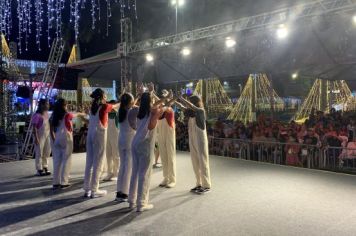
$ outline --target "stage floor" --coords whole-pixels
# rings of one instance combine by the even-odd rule
[[[157,187],[161,180],[161,170],[154,170],[151,186],[151,201],[156,207],[151,211],[139,213],[129,211],[127,203],[117,204],[113,202],[116,183],[112,182],[100,185],[110,193],[105,197],[89,200],[82,199],[83,172],[85,160],[85,154],[75,154],[73,158],[72,179],[72,187],[61,192],[52,192],[51,187],[51,177],[33,177],[34,160],[0,164],[0,235],[19,235],[162,235],[355,235],[356,231],[356,176],[272,165],[211,156],[212,192],[202,196],[189,193],[189,189],[195,184],[189,153],[178,153],[177,158],[178,183],[175,189],[162,189]]]

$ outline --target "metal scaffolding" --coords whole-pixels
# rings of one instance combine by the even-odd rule
[[[53,42],[50,53],[46,69],[45,69],[41,83],[43,85],[39,89],[38,96],[38,100],[43,99],[41,98],[46,98],[51,95],[51,93],[57,74],[61,59],[63,54],[64,49],[63,40],[56,38]],[[25,139],[22,147],[21,154],[26,157],[32,157],[34,149],[34,143],[32,139],[32,134],[33,128],[30,121],[27,131]],[[37,102],[34,109],[35,110],[37,109],[38,101]]]
[[[128,47],[132,42],[133,38],[132,33],[132,23],[130,19],[129,18],[125,18],[120,20],[121,28],[121,42],[119,45],[118,50],[118,54],[121,58],[120,63],[121,69],[120,73],[121,93],[125,90],[130,92],[131,91],[130,84],[132,72],[132,66],[131,62],[128,57]]]
[[[227,35],[231,33],[262,28],[264,27],[273,26],[280,24],[305,18],[323,15],[331,13],[354,10],[356,9],[356,0],[319,0],[277,10],[270,12],[248,17],[211,26],[190,31],[181,33],[175,35],[157,38],[158,39],[151,39],[135,43],[128,44],[128,48],[127,53],[130,54],[171,46],[208,38]]]

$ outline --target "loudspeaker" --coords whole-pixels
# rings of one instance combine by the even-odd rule
[[[27,99],[30,98],[31,94],[31,90],[30,87],[24,86],[19,86],[16,93],[16,96],[19,97]]]

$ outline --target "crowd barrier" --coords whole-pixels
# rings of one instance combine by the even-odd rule
[[[336,147],[316,145],[309,145],[297,143],[284,143],[276,142],[256,141],[209,137],[209,152],[211,155],[215,155],[254,161],[263,162],[280,165],[288,165],[306,168],[347,172],[356,172],[356,149],[352,149],[343,147]],[[189,149],[189,143],[188,138],[177,140],[177,150],[188,151]]]

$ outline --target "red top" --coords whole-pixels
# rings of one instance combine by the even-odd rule
[[[162,119],[166,119],[166,120],[168,124],[171,128],[174,128],[175,124],[174,111],[170,108],[166,110],[161,118]]]
[[[105,129],[108,125],[108,113],[112,111],[113,107],[113,105],[111,104],[103,104],[100,109],[99,113],[99,117],[100,121],[104,128],[105,126]]]
[[[73,132],[73,129],[72,120],[74,117],[74,115],[70,113],[66,113],[65,117],[64,118],[65,126],[67,130],[67,131],[72,132]]]

